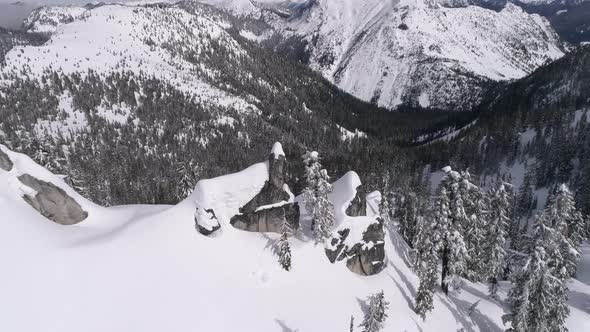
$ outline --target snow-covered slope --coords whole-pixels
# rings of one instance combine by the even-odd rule
[[[309,0],[302,10],[293,11],[292,17],[286,19],[276,16],[270,20],[272,24],[287,35],[301,36],[309,42],[308,49],[311,53],[311,66],[346,91],[366,101],[373,101],[383,106],[394,107],[402,103],[445,108],[466,108],[478,101],[484,85],[490,80],[497,81],[523,77],[544,63],[563,55],[559,39],[547,20],[537,15],[529,15],[515,5],[508,4],[499,12],[476,6],[464,6],[449,8],[434,0],[402,0],[396,1],[374,0],[359,1],[349,0]]]
[[[118,332],[141,331],[318,331],[347,331],[351,314],[360,324],[366,296],[383,289],[390,304],[385,331],[456,331],[461,328],[467,331],[502,331],[500,317],[505,310],[502,304],[485,297],[485,285],[467,283],[460,294],[453,293],[448,299],[438,293],[435,298],[435,309],[424,322],[412,312],[413,297],[417,288],[417,279],[408,266],[408,251],[395,232],[386,237],[388,265],[380,274],[370,277],[361,277],[351,273],[343,263],[329,264],[323,248],[310,241],[292,239],[293,269],[289,273],[280,268],[271,250],[276,235],[242,232],[230,227],[227,218],[237,212],[237,208],[253,197],[267,178],[266,163],[257,164],[239,173],[199,182],[193,195],[176,206],[136,206],[101,208],[76,196],[89,211],[89,218],[80,224],[67,227],[54,224],[43,218],[20,198],[20,189],[14,186],[15,174],[25,171],[43,179],[65,186],[60,179],[35,164],[27,157],[3,149],[15,164],[11,172],[0,171],[0,259],[2,263],[0,307],[0,331]],[[588,275],[590,252],[585,248],[585,258],[580,270],[582,277],[571,283],[571,314],[568,323],[571,332],[588,331],[590,315],[587,303],[590,293]],[[215,207],[222,225],[221,235],[211,238],[200,235],[194,228],[193,214],[196,201]],[[354,176],[350,174],[335,187],[348,191],[353,184]],[[480,301],[469,316],[469,306]],[[350,196],[350,192],[343,192],[341,197]],[[505,284],[500,295],[505,296]]]
[[[48,70],[53,70],[67,74],[76,73],[86,74],[89,70],[105,75],[115,72],[132,72],[136,75],[155,78],[170,83],[180,90],[194,96],[202,102],[210,102],[240,110],[256,109],[245,99],[223,91],[209,82],[220,75],[219,69],[208,61],[213,55],[213,43],[219,48],[216,52],[225,54],[229,58],[248,57],[246,53],[226,31],[229,24],[216,15],[199,12],[199,7],[194,7],[195,12],[190,12],[177,6],[169,5],[153,6],[112,4],[93,7],[43,7],[33,12],[25,22],[30,31],[51,33],[51,40],[40,46],[28,46],[16,47],[6,54],[6,65],[0,71],[20,75],[28,74],[38,77]]]

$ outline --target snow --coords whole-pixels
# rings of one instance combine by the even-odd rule
[[[223,116],[213,121],[218,126],[226,125],[231,127],[234,128],[236,120],[235,118],[228,116]]]
[[[418,98],[419,105],[422,107],[426,108],[430,106],[430,100],[429,96],[427,92],[422,92]]]
[[[430,0],[397,0],[393,1],[375,0],[356,1],[346,0],[319,0],[304,15],[283,20],[278,18],[270,23],[285,35],[299,35],[310,41],[311,66],[344,90],[366,101],[376,100],[379,106],[393,108],[408,99],[424,107],[448,107],[448,103],[462,99],[471,100],[477,97],[470,89],[464,72],[479,79],[489,79],[498,81],[516,79],[525,76],[549,60],[556,59],[564,55],[559,38],[547,20],[538,15],[530,15],[517,6],[509,3],[499,12],[476,6],[446,7]]]
[[[378,191],[373,191],[375,192],[368,193],[366,197],[366,201],[367,205],[366,208],[367,216],[372,217],[379,217],[380,215],[379,206],[382,199],[382,194]]]
[[[258,42],[264,41],[270,37],[270,34],[268,33],[264,33],[260,35],[257,35],[252,32],[253,31],[245,30],[241,30],[240,33],[241,36],[251,41]]]
[[[72,105],[73,101],[72,97],[68,94],[64,94],[59,97],[58,106],[58,115],[49,120],[45,119],[38,119],[34,129],[37,136],[44,136],[48,135],[54,138],[61,136],[68,138],[74,133],[84,130],[88,124],[86,116],[83,112],[74,110]]]
[[[105,105],[102,105],[97,108],[96,114],[109,122],[113,123],[117,123],[122,125],[126,124],[128,120],[132,113],[130,106],[124,103],[115,104],[110,107],[106,107]]]
[[[330,201],[334,204],[334,215],[337,225],[347,219],[346,210],[357,194],[357,189],[361,184],[361,180],[357,173],[353,171],[349,171],[342,177],[332,184],[333,192],[329,196]]]
[[[228,224],[229,218],[260,189],[268,178],[268,164],[256,164],[238,173],[200,181],[189,198],[175,206],[127,206],[104,208],[95,205],[79,196],[60,179],[36,164],[29,158],[0,147],[16,165],[10,172],[0,171],[0,261],[2,265],[0,284],[4,286],[0,300],[0,331],[120,332],[201,331],[347,331],[351,314],[357,323],[362,320],[364,300],[367,296],[383,290],[390,305],[384,331],[456,331],[462,328],[468,331],[501,331],[505,329],[500,318],[506,309],[503,304],[508,284],[500,284],[500,302],[487,298],[485,284],[465,283],[463,291],[445,296],[439,292],[434,296],[434,311],[423,322],[413,311],[413,301],[419,281],[409,267],[407,247],[396,232],[389,233],[385,240],[388,263],[380,275],[361,277],[350,272],[341,261],[331,265],[325,255],[323,246],[291,237],[293,268],[288,273],[280,267],[270,248],[278,236],[238,231]],[[78,225],[62,226],[49,222],[23,201],[11,183],[16,174],[25,172],[60,186],[80,202],[89,213],[89,218]],[[587,331],[590,320],[588,273],[590,269],[590,250],[585,245],[578,279],[570,284],[570,301],[572,312],[567,322],[570,331]],[[202,207],[213,208],[222,226],[220,234],[214,238],[201,235],[194,229],[194,213],[197,202]],[[359,178],[350,173],[336,182],[333,196],[343,202],[351,197]],[[480,300],[472,315],[468,315],[469,307]]]
[[[283,186],[283,189],[289,196],[288,202],[290,203],[294,203],[295,201],[295,197],[290,188],[288,185],[288,184],[285,183]]]
[[[272,155],[274,155],[274,158],[278,160],[279,156],[285,156],[281,143],[277,142],[273,145],[271,152]]]
[[[531,142],[535,138],[537,134],[535,129],[534,128],[530,128],[525,131],[521,133],[520,134],[520,142],[521,146],[525,146]]]
[[[590,123],[590,112],[587,111],[589,110],[576,110],[574,114],[574,118],[572,123],[571,126],[573,128],[578,124],[580,123],[584,115],[586,116],[586,123]]]
[[[16,46],[6,54],[6,64],[0,71],[4,73],[19,73],[24,69],[34,77],[39,77],[49,68],[64,73],[79,73],[84,77],[90,69],[104,75],[116,72],[130,72],[147,77],[153,77],[170,83],[181,91],[194,96],[200,102],[213,102],[221,106],[244,112],[255,111],[256,107],[243,98],[224,91],[208,83],[205,77],[214,77],[219,74],[215,69],[202,62],[196,63],[166,47],[170,42],[181,43],[183,52],[202,53],[210,47],[214,40],[227,48],[230,57],[248,56],[216,18],[203,15],[193,15],[177,7],[153,7],[149,8],[128,4],[109,4],[90,9],[69,6],[65,7],[44,7],[33,13],[28,19],[34,26],[45,17],[51,18],[53,28],[37,27],[35,29],[51,30],[51,38],[45,44],[38,46]],[[63,15],[70,17],[71,22],[63,24]],[[84,14],[69,15],[80,11]]]
[[[337,125],[340,130],[342,135],[341,137],[342,141],[346,141],[351,140],[357,138],[366,138],[367,134],[365,132],[357,130],[356,128],[354,132],[348,130],[345,128],[341,126]]]
[[[255,211],[256,212],[275,208],[287,205],[290,203],[286,201],[281,201],[281,202],[270,204],[258,207]]]

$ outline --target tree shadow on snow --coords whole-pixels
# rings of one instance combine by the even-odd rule
[[[570,305],[586,313],[590,314],[590,295],[581,292],[575,291],[570,291],[569,296],[569,301],[568,301]]]
[[[363,314],[367,314],[369,311],[369,306],[366,301],[362,299],[356,298],[356,299]]]
[[[277,319],[275,319],[275,322],[280,326],[282,330],[281,332],[297,332],[300,330],[289,328],[291,327],[287,326],[285,322],[281,320]]]
[[[389,276],[407,303],[409,308],[413,310],[414,306],[413,300],[416,295],[416,291],[413,286],[407,278],[394,264],[390,262],[389,266],[392,266],[405,286],[405,290],[393,275],[389,274]]]
[[[453,298],[454,305],[448,299],[441,295],[441,301],[449,310],[453,315],[457,322],[461,324],[466,331],[476,331],[475,328],[477,326],[479,331],[494,332],[503,332],[504,330],[488,317],[481,312],[477,307],[473,310],[471,314],[468,311],[473,304],[457,298]],[[469,321],[466,317],[470,317]]]
[[[386,231],[390,238],[390,240],[399,256],[400,256],[406,265],[411,268],[413,264],[411,262],[411,257],[410,253],[411,249],[409,246],[402,238],[397,232],[396,230],[392,230],[389,226]]]

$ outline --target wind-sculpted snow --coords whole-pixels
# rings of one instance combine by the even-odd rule
[[[58,178],[25,156],[0,147],[16,165],[11,172],[0,170],[0,244],[0,260],[3,265],[0,284],[5,285],[0,301],[0,331],[112,331],[252,331],[269,332],[286,330],[301,331],[347,331],[351,314],[357,323],[362,320],[365,297],[382,289],[390,305],[384,331],[456,331],[462,328],[469,331],[500,331],[504,329],[500,318],[505,309],[502,301],[490,300],[486,295],[486,285],[466,282],[462,293],[451,293],[448,298],[440,293],[435,295],[433,312],[423,322],[413,311],[413,300],[419,281],[409,266],[409,251],[395,230],[385,237],[388,264],[381,273],[370,277],[360,277],[351,273],[344,264],[330,264],[324,253],[324,248],[313,241],[291,238],[293,264],[291,272],[283,271],[271,249],[278,235],[243,232],[228,226],[226,218],[232,215],[260,189],[267,177],[266,163],[257,164],[241,172],[201,182],[190,197],[176,206],[156,206],[142,205],[101,208],[79,197]],[[56,184],[78,199],[89,212],[88,219],[76,225],[66,227],[50,223],[20,198],[22,188],[14,186],[14,177],[19,170]],[[590,293],[587,276],[589,252],[585,246],[579,279],[571,282],[571,315],[568,321],[569,331],[585,331],[590,317],[585,303]],[[222,225],[221,234],[211,238],[202,235],[194,229],[195,202],[213,207]],[[341,181],[343,190],[348,191],[354,183],[352,174]],[[501,284],[499,296],[505,298],[507,284]],[[350,193],[334,193],[346,198]]]
[[[393,107],[405,103],[427,107],[468,109],[472,105],[478,102],[485,87],[491,81],[509,80],[523,77],[548,61],[561,57],[563,53],[559,39],[547,20],[537,15],[529,15],[515,5],[507,4],[504,9],[498,12],[475,6],[443,7],[437,1],[415,0],[388,1],[380,0],[356,1],[348,0],[318,0],[305,11],[288,19],[277,17],[270,22],[285,34],[299,36],[309,41],[308,50],[311,54],[311,66],[346,91],[366,101],[372,101],[382,106]]]

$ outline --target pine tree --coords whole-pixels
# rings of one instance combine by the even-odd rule
[[[485,236],[484,232],[489,206],[488,198],[479,187],[471,182],[471,176],[468,171],[461,172],[457,177],[456,172],[450,171],[449,174],[455,177],[457,182],[453,187],[459,187],[454,194],[453,211],[454,222],[460,225],[459,231],[463,237],[467,253],[465,260],[465,269],[463,273],[465,277],[472,281],[480,281],[483,274],[484,267],[482,245]]]
[[[483,260],[486,264],[485,275],[490,283],[489,292],[491,296],[496,296],[498,281],[503,276],[507,263],[507,253],[506,249],[507,233],[506,231],[510,223],[509,215],[510,215],[512,208],[511,196],[506,188],[510,186],[501,179],[496,186],[489,193],[490,198],[489,221],[486,227],[485,237],[487,241],[484,242],[483,251]]]
[[[467,249],[465,243],[462,232],[466,224],[468,219],[465,212],[464,201],[461,196],[460,187],[462,180],[461,175],[447,167],[445,170],[447,174],[443,179],[439,188],[439,192],[435,202],[434,220],[435,226],[433,236],[440,237],[442,243],[441,254],[442,273],[441,280],[441,286],[446,295],[449,290],[449,285],[456,289],[459,285],[458,277],[465,273],[465,263],[468,257]]]
[[[567,272],[568,276],[574,276],[576,271],[576,266],[579,259],[579,248],[584,238],[583,233],[585,227],[583,217],[577,210],[574,201],[573,196],[566,185],[564,184],[557,188],[555,194],[551,197],[547,206],[544,210],[541,216],[542,222],[556,230],[555,234],[557,245],[560,251],[564,266]]]
[[[433,297],[439,279],[438,271],[439,249],[437,238],[425,235],[432,231],[430,225],[434,224],[428,219],[424,219],[424,223],[420,225],[420,231],[417,237],[417,253],[416,262],[417,270],[420,282],[416,297],[415,312],[425,320],[426,314],[434,308],[433,303]],[[430,241],[436,241],[434,244]]]
[[[278,256],[279,262],[283,268],[288,272],[291,268],[291,252],[290,245],[288,241],[288,236],[286,232],[283,232],[278,242]]]
[[[186,162],[182,161],[177,164],[177,173],[179,178],[178,182],[177,191],[177,199],[182,200],[190,195],[194,189],[196,176],[194,169],[194,161]]]
[[[293,235],[293,229],[284,216],[283,217],[281,228],[281,236],[277,242],[275,248],[275,252],[278,257],[278,262],[286,271],[290,271],[292,264],[292,257],[290,244],[288,240],[288,237]]]
[[[532,186],[533,184],[533,174],[527,170],[523,182],[519,190],[517,197],[516,208],[516,212],[518,217],[527,219],[531,217],[531,213],[534,208],[534,198]]]
[[[504,321],[511,323],[511,327],[508,331],[518,332],[537,331],[549,331],[566,332],[565,320],[569,314],[567,281],[570,277],[570,270],[572,262],[572,253],[576,256],[576,251],[565,234],[564,227],[568,216],[566,206],[560,204],[566,195],[567,190],[561,187],[540,216],[537,218],[533,233],[533,244],[528,258],[520,271],[513,277],[513,287],[509,293],[508,301],[512,307],[511,312],[503,317]]]
[[[71,167],[68,167],[67,175],[64,180],[68,185],[81,195],[86,198],[90,198],[89,192],[87,187],[85,186],[82,174],[75,168]]]
[[[331,235],[331,229],[334,223],[333,207],[328,196],[332,191],[332,187],[329,181],[329,177],[326,170],[321,168],[318,153],[314,151],[303,156],[305,168],[305,174],[306,186],[303,192],[303,196],[306,208],[312,219],[312,230],[317,242],[322,242]]]
[[[379,293],[372,295],[368,298],[369,306],[368,310],[365,314],[363,321],[359,326],[363,328],[363,332],[377,332],[381,330],[385,321],[388,316],[386,313],[389,304],[384,298],[384,291],[379,292]]]
[[[395,212],[395,219],[398,221],[400,234],[410,247],[414,247],[414,243],[417,230],[418,210],[418,199],[416,193],[408,189],[403,193],[399,194],[398,206]]]
[[[379,209],[380,217],[384,220],[386,225],[391,225],[393,218],[393,209],[392,205],[393,195],[390,184],[390,173],[386,172],[384,176],[382,192],[381,199],[379,205]]]

